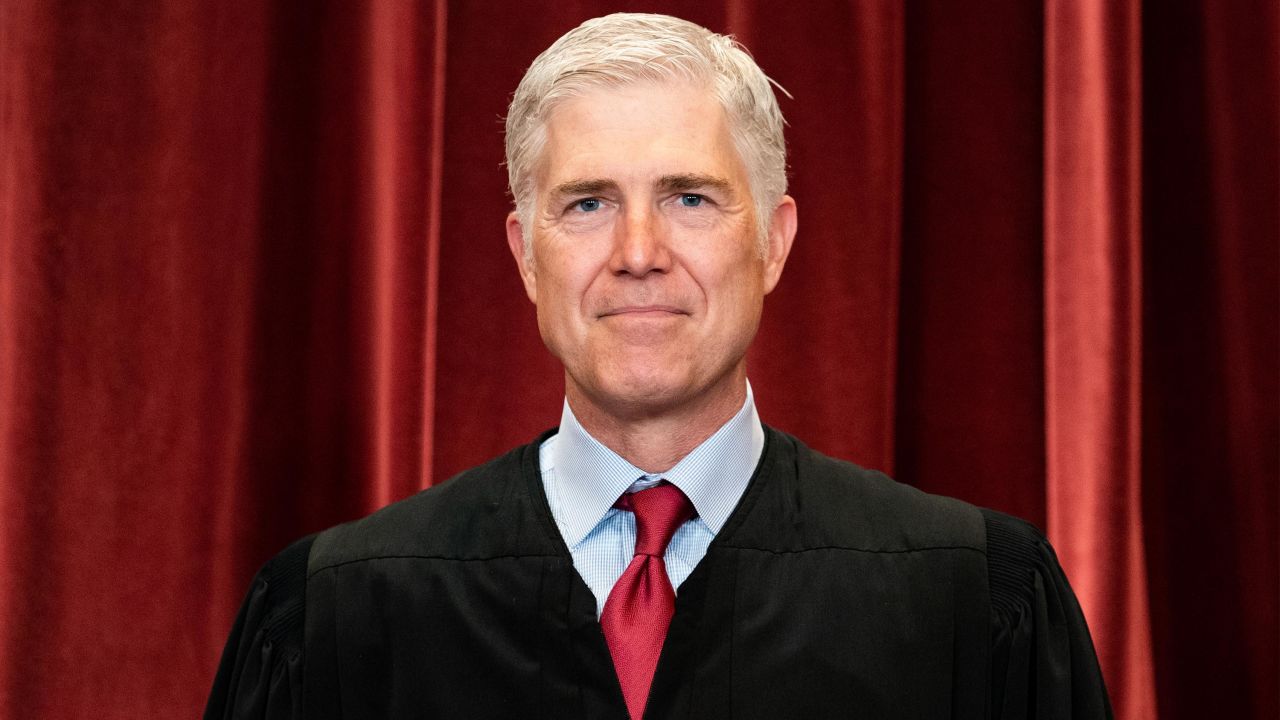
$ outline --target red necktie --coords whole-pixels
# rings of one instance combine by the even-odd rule
[[[658,660],[675,607],[675,594],[666,571],[663,555],[676,530],[694,515],[692,505],[677,487],[664,482],[654,487],[623,496],[615,507],[635,512],[637,537],[634,557],[609,594],[602,612],[601,623],[631,719],[638,720],[642,717]]]

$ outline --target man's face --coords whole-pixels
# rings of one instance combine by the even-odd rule
[[[641,84],[597,90],[562,103],[550,115],[541,163],[536,172],[531,264],[525,261],[518,217],[507,218],[508,239],[537,312],[542,339],[566,368],[566,391],[571,401],[585,400],[616,418],[654,416],[686,405],[712,402],[717,393],[741,393],[745,353],[757,329],[764,297],[777,283],[795,230],[794,202],[785,197],[771,224],[765,256],[758,251],[756,221],[746,170],[733,146],[724,111],[706,91],[686,84]]]

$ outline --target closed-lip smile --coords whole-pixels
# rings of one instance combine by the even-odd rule
[[[599,317],[626,316],[630,317],[643,318],[647,317],[660,318],[678,315],[687,315],[688,313],[678,307],[663,305],[636,305],[612,308],[600,314]]]

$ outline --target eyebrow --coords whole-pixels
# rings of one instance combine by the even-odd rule
[[[587,178],[568,181],[557,185],[551,190],[551,196],[557,198],[571,196],[602,194],[607,191],[616,191],[618,187],[617,183],[611,180],[596,178]]]
[[[727,179],[715,176],[697,173],[680,173],[682,174],[666,175],[661,177],[656,184],[658,188],[670,192],[676,192],[701,189],[713,189],[729,195],[732,191],[732,185]]]
[[[698,173],[679,173],[661,176],[654,185],[659,189],[668,192],[677,192],[701,189],[714,189],[727,194],[732,192],[732,185],[726,178]],[[570,196],[595,195],[618,190],[618,184],[612,180],[601,178],[586,178],[567,181],[555,186],[550,193],[552,197],[560,198]]]

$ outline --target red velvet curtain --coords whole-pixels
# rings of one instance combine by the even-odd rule
[[[917,486],[1016,513],[1046,527],[1076,585],[1121,718],[1280,717],[1280,526],[1277,326],[1280,253],[1280,14],[1272,0],[896,2],[280,2],[189,0],[162,3],[10,1],[0,6],[0,635],[0,715],[7,717],[172,717],[198,714],[232,616],[254,568],[294,537],[360,515],[527,440],[556,421],[562,390],[557,363],[544,351],[502,236],[505,196],[500,117],[524,67],[557,36],[587,17],[621,9],[671,12],[740,37],[794,99],[783,99],[802,228],[781,286],[770,299],[749,369],[763,418],[826,452],[889,471]]]

